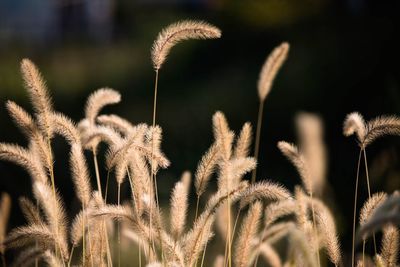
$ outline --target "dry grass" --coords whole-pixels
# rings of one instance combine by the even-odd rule
[[[156,174],[171,164],[162,149],[162,127],[155,125],[158,73],[172,47],[182,40],[219,38],[221,33],[219,29],[205,22],[183,21],[168,26],[160,33],[153,45],[151,56],[156,74],[156,81],[152,124],[133,124],[115,114],[100,114],[102,107],[120,102],[122,95],[110,88],[99,89],[89,96],[85,109],[85,117],[77,124],[64,115],[56,112],[41,74],[31,61],[23,59],[21,69],[26,88],[34,108],[33,116],[10,100],[6,105],[11,117],[28,139],[28,147],[0,142],[0,158],[18,164],[30,174],[34,200],[20,198],[20,207],[27,221],[26,225],[7,232],[7,224],[11,205],[9,196],[3,192],[0,205],[0,236],[2,263],[6,266],[5,254],[10,248],[20,251],[13,266],[26,266],[45,263],[50,266],[108,266],[129,264],[121,256],[124,245],[137,251],[138,256],[129,266],[205,266],[206,260],[219,267],[233,266],[324,266],[327,260],[336,266],[349,265],[343,258],[334,216],[322,198],[326,186],[326,152],[321,119],[314,114],[302,114],[297,117],[301,146],[282,141],[277,146],[296,168],[302,182],[292,193],[282,185],[263,178],[256,182],[256,169],[260,138],[263,104],[277,74],[287,57],[289,45],[285,42],[273,50],[262,68],[258,86],[260,105],[255,148],[252,147],[253,134],[251,124],[246,121],[237,137],[231,129],[224,114],[217,110],[212,119],[214,138],[209,148],[201,158],[193,179],[195,193],[190,192],[192,181],[190,172],[186,171],[171,190],[169,224],[164,222],[166,215],[158,201]],[[384,193],[373,194],[365,203],[359,218],[360,229],[355,239],[356,209],[354,215],[352,265],[363,266],[373,262],[378,266],[397,266],[399,241],[400,207],[400,195],[396,192],[388,196]],[[365,148],[380,136],[400,134],[400,119],[395,116],[383,116],[366,122],[359,113],[350,113],[345,120],[343,131],[346,136],[356,134],[360,150],[355,196],[356,201],[361,156],[364,156],[364,167],[368,171]],[[62,198],[54,183],[52,141],[56,134],[66,139],[70,146],[70,171],[77,199],[82,203],[82,210],[73,218],[67,218]],[[365,251],[365,242],[382,228],[383,234],[380,250]],[[108,177],[113,177],[118,187],[118,205],[107,204],[108,185],[111,181]],[[208,251],[207,246],[218,233],[225,244],[221,244],[218,251]],[[127,202],[121,202],[120,189],[124,181],[128,182],[131,196]],[[108,147],[103,165],[97,162],[98,146],[102,142]],[[363,258],[355,259],[356,241],[363,241]],[[189,215],[191,195],[197,197],[193,221]],[[92,151],[94,171],[88,165],[84,150]],[[107,179],[99,175],[99,167],[109,170]],[[208,191],[208,185],[214,181],[218,187],[215,192]],[[252,183],[248,184],[245,175],[253,171]],[[97,190],[92,188],[92,179],[97,182]],[[116,228],[110,222],[117,221]],[[254,150],[254,157],[248,156]]]

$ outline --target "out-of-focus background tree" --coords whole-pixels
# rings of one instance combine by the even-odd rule
[[[123,103],[105,110],[126,117],[134,123],[151,121],[154,75],[150,59],[150,48],[157,34],[164,26],[181,19],[199,19],[207,21],[223,29],[222,40],[189,41],[174,48],[160,75],[159,86],[158,122],[164,129],[164,150],[172,162],[172,167],[159,173],[160,197],[166,201],[172,186],[183,170],[195,170],[197,162],[212,141],[211,116],[218,109],[225,113],[233,129],[237,132],[246,120],[255,123],[258,107],[256,84],[260,67],[273,47],[286,40],[292,45],[289,58],[279,75],[266,102],[258,175],[259,179],[273,179],[291,188],[300,182],[295,171],[275,147],[278,140],[296,141],[294,118],[298,111],[316,112],[323,118],[325,126],[325,138],[329,151],[329,179],[344,249],[350,249],[351,221],[357,149],[355,140],[342,137],[342,122],[348,112],[358,110],[368,118],[383,114],[400,114],[399,23],[400,1],[350,0],[251,0],[247,1],[209,0],[122,0],[1,0],[0,5],[0,141],[27,143],[7,116],[4,106],[6,99],[11,99],[30,109],[19,71],[19,61],[27,56],[38,65],[47,81],[57,110],[65,113],[77,122],[83,115],[83,107],[87,96],[95,89],[106,86],[114,88],[122,93]],[[400,138],[386,138],[370,147],[369,156],[374,191],[398,189],[400,184],[399,167]],[[0,162],[0,191],[8,191],[15,200],[19,195],[31,195],[30,180],[25,172],[11,164]],[[55,143],[57,184],[71,212],[77,208],[68,174],[65,154],[68,148],[66,143],[59,140]],[[10,227],[24,223],[15,202]],[[366,185],[361,185],[361,198],[365,199]]]

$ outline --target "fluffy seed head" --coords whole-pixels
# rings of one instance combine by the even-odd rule
[[[364,203],[364,204],[361,210],[360,215],[360,225],[364,225],[369,219],[372,214],[377,207],[387,199],[387,194],[383,192],[378,192],[374,194]]]
[[[256,200],[263,200],[263,199],[271,201],[291,199],[292,197],[289,191],[282,186],[278,184],[267,181],[262,181],[264,182],[259,182],[252,185],[242,194],[240,203],[240,207],[242,208]]]
[[[237,141],[234,152],[234,156],[235,158],[246,157],[250,154],[249,153],[251,147],[252,137],[252,127],[250,123],[246,122],[243,126],[238,138]]]
[[[214,171],[219,159],[220,150],[217,144],[213,144],[202,158],[197,168],[195,175],[195,184],[196,192],[197,196],[201,196],[203,194]]]
[[[52,125],[49,117],[52,110],[52,106],[50,96],[49,96],[46,84],[42,77],[42,76],[37,67],[28,59],[23,59],[21,63],[21,71],[25,84],[27,90],[31,100],[33,107],[35,111],[37,120],[39,127],[43,134],[48,138],[52,138]]]
[[[98,114],[103,107],[107,105],[119,103],[121,101],[121,97],[120,93],[110,88],[101,88],[96,91],[90,95],[87,101],[85,109],[85,116],[89,121],[92,125],[95,124],[95,120]]]
[[[289,143],[284,141],[280,141],[277,146],[279,148],[283,155],[287,157],[292,163],[296,168],[302,180],[304,186],[308,194],[311,195],[313,191],[312,182],[312,180],[309,173],[309,169],[307,164],[303,155],[294,144]]]
[[[234,137],[234,133],[230,130],[228,123],[225,116],[222,112],[218,111],[213,115],[213,124],[214,136],[215,140],[218,145],[221,152],[221,156],[224,161],[228,161],[230,159],[232,152],[232,145]]]
[[[21,107],[14,102],[9,100],[6,104],[7,109],[10,115],[14,121],[29,138],[32,135],[38,130],[34,121],[34,120],[30,114],[28,113]]]
[[[239,267],[244,267],[248,266],[247,262],[250,257],[251,251],[253,248],[251,242],[255,237],[258,231],[259,222],[262,214],[262,206],[261,202],[255,202],[250,208],[248,213],[243,222],[238,238],[236,245],[235,256],[235,265]]]
[[[350,136],[354,134],[356,134],[358,139],[360,143],[363,141],[366,133],[366,127],[364,119],[360,113],[356,112],[353,112],[347,115],[343,125],[343,134],[346,136]]]
[[[188,204],[188,188],[183,181],[179,181],[175,186],[172,193],[171,200],[171,212],[170,216],[171,232],[174,237],[178,238],[183,231],[185,226]]]
[[[323,138],[323,125],[321,118],[315,114],[307,113],[302,112],[296,116],[296,122],[300,143],[300,149],[306,161],[309,168],[310,175],[311,181],[313,185],[314,192],[318,197],[323,193],[326,182],[326,167],[327,163],[326,154],[326,147]]]
[[[151,55],[153,66],[156,71],[160,69],[162,65],[165,61],[172,47],[178,43],[185,40],[192,39],[211,39],[220,38],[221,32],[218,28],[208,23],[201,21],[197,21],[186,20],[175,23],[168,26],[160,32],[152,47]]]
[[[274,80],[279,70],[285,61],[287,57],[289,49],[289,43],[284,42],[273,50],[266,60],[261,70],[260,75],[258,82],[258,92],[260,101],[263,102],[267,96],[271,89]]]
[[[369,121],[366,126],[366,134],[362,144],[365,148],[367,146],[377,139],[384,136],[389,135],[400,135],[400,118],[397,116],[392,115],[390,116],[380,116]]]

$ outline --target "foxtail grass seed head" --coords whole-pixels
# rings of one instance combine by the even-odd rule
[[[287,57],[289,50],[289,43],[284,42],[273,50],[267,58],[260,72],[258,83],[258,93],[260,102],[264,102],[271,89],[274,80],[278,72],[285,61]]]
[[[243,126],[238,138],[236,144],[234,152],[234,156],[235,158],[246,157],[249,155],[251,147],[252,139],[252,127],[250,123],[246,122]]]
[[[375,209],[387,199],[387,194],[383,192],[378,192],[374,194],[368,199],[367,199],[361,209],[359,221],[360,225],[364,225],[369,219]]]
[[[280,150],[284,156],[285,156],[290,160],[297,170],[303,183],[304,187],[309,195],[312,195],[313,189],[312,185],[312,180],[310,176],[309,169],[306,160],[303,155],[294,144],[289,143],[284,141],[280,141],[277,145]]]
[[[174,46],[182,41],[192,39],[215,39],[221,37],[221,31],[216,27],[208,23],[202,21],[198,21],[184,20],[170,25],[163,29],[158,35],[152,47],[151,53],[151,57],[153,64],[154,69],[157,71],[161,68],[164,62],[165,62],[170,51]]]
[[[365,121],[361,114],[357,112],[353,112],[347,115],[343,125],[343,134],[346,136],[350,136],[354,134],[356,134],[357,137],[359,142],[362,142],[365,136],[366,132],[366,128]]]
[[[252,240],[257,236],[260,219],[262,214],[262,206],[261,202],[255,202],[250,208],[246,217],[245,217],[236,242],[235,255],[234,260],[235,258],[235,265],[239,267],[244,267],[248,266],[247,263],[250,256],[251,252],[254,248],[254,245],[252,245]]]
[[[96,91],[90,95],[87,101],[85,109],[85,117],[88,119],[91,124],[95,124],[95,119],[102,108],[107,105],[116,104],[120,102],[121,101],[121,97],[120,93],[110,88],[101,88]]]
[[[319,267],[316,256],[323,252],[322,267],[328,259],[336,266],[344,265],[336,224],[336,218],[322,199],[328,184],[326,180],[326,150],[323,138],[323,122],[316,114],[301,113],[296,118],[300,142],[298,146],[284,141],[278,142],[278,148],[296,168],[301,178],[302,186],[296,185],[293,193],[282,185],[266,179],[250,185],[245,175],[256,168],[257,160],[250,156],[253,131],[249,121],[244,124],[236,138],[224,114],[218,110],[212,117],[213,140],[196,167],[193,182],[195,192],[191,192],[192,182],[191,173],[186,170],[172,188],[162,188],[161,192],[171,190],[169,207],[158,201],[157,181],[152,177],[161,169],[167,168],[170,164],[162,149],[162,129],[159,125],[134,124],[115,114],[99,114],[104,107],[121,102],[121,93],[109,88],[101,88],[90,95],[84,109],[84,118],[77,124],[66,116],[54,110],[45,82],[36,66],[28,58],[21,61],[21,70],[25,86],[33,106],[32,115],[13,101],[7,101],[6,107],[11,117],[27,138],[27,146],[0,142],[0,159],[14,163],[26,169],[31,177],[33,200],[23,197],[18,200],[27,224],[11,230],[7,227],[11,204],[10,196],[3,192],[0,199],[0,256],[4,256],[6,249],[18,249],[15,266],[31,266],[35,260],[53,266],[109,266],[115,259],[114,247],[123,248],[120,252],[133,245],[138,254],[138,265],[153,267],[164,266],[172,267],[225,266],[246,267],[256,265],[257,260],[272,267],[291,266]],[[396,191],[390,195],[380,192],[373,194],[361,208],[357,242],[366,241],[374,232],[383,231],[375,253],[366,245],[364,255],[356,258],[357,266],[374,265],[392,267],[398,266],[400,212],[400,193]],[[182,41],[192,39],[215,39],[222,35],[217,27],[202,21],[185,20],[169,25],[158,34],[151,51],[151,58],[156,74],[162,68],[172,48]],[[347,115],[343,125],[344,136],[355,135],[362,150],[378,138],[388,135],[400,135],[400,116],[380,116],[366,122],[360,113],[354,112]],[[288,56],[289,44],[284,42],[273,50],[263,65],[258,82],[258,93],[261,107],[269,93],[277,74]],[[76,198],[83,206],[73,216],[68,218],[63,198],[56,186],[60,184],[57,177],[71,176]],[[57,134],[68,141],[69,173],[53,171],[54,158],[51,147],[57,140],[52,138]],[[116,196],[113,186],[106,185],[105,195],[92,189],[92,166],[83,149],[90,150],[96,175],[103,168],[108,171],[109,176],[95,175],[100,190],[100,179],[108,182],[110,176],[115,178],[118,186],[118,205],[110,204],[110,196]],[[214,242],[224,241],[226,245],[209,247],[213,235],[220,235]],[[97,148],[101,141],[105,143],[107,153],[96,155],[105,150]],[[195,217],[192,212],[193,196],[197,197]],[[118,220],[118,233],[112,224]],[[169,218],[168,225],[163,219]]]
[[[42,133],[48,139],[52,137],[52,126],[50,118],[50,114],[53,110],[50,96],[49,95],[46,84],[41,74],[36,66],[28,59],[23,59],[21,62],[21,72],[24,80],[25,86],[30,97],[33,107],[35,111],[37,122]]]

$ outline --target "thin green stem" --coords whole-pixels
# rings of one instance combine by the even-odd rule
[[[352,267],[354,267],[355,261],[354,263],[355,257],[355,236],[356,224],[357,206],[357,198],[358,190],[359,176],[360,166],[361,162],[362,150],[360,149],[357,167],[356,181],[354,197],[354,201],[353,218],[352,240]]]
[[[259,150],[261,133],[262,123],[263,112],[264,106],[264,101],[260,101],[259,105],[258,116],[257,124],[256,137],[255,143],[254,158],[258,161]],[[254,183],[255,183],[256,179],[257,171],[257,167],[253,169],[251,182]]]

